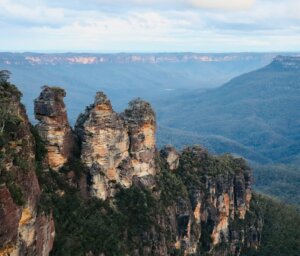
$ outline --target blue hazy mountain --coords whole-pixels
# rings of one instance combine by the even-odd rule
[[[166,104],[161,104],[159,124],[163,127],[177,129],[174,133],[177,139],[172,142],[181,147],[185,142],[177,137],[181,130],[188,136],[193,136],[201,143],[203,137],[210,141],[214,140],[213,145],[207,145],[213,150],[220,153],[227,151],[241,155],[255,162],[264,163],[284,163],[297,162],[300,158],[300,86],[300,57],[283,57],[279,56],[270,64],[262,68],[235,78],[221,87],[201,93],[189,94],[176,99],[168,100]]]
[[[248,71],[254,70],[269,63],[275,55],[271,53],[261,54],[250,53],[232,54],[204,54],[190,53],[146,54],[80,54],[76,53],[50,54],[26,53],[0,53],[0,69],[9,69],[12,73],[11,81],[18,85],[23,94],[23,101],[27,107],[31,119],[33,120],[33,99],[37,97],[42,85],[57,85],[66,89],[67,93],[66,101],[71,122],[74,123],[78,115],[92,100],[96,91],[103,91],[113,100],[116,111],[122,111],[132,98],[141,97],[157,103],[157,107],[162,99],[169,96],[179,96],[195,90],[200,91],[219,86],[234,77]]]
[[[270,64],[262,68],[235,78],[221,87],[201,93],[194,93],[166,100],[166,104],[161,104],[160,114],[158,123],[162,126],[158,134],[160,144],[170,143],[182,148],[186,143],[191,143],[204,145],[212,151],[216,153],[230,152],[245,157],[251,162],[255,172],[256,188],[262,192],[277,196],[289,202],[299,204],[300,200],[299,188],[300,184],[300,110],[300,57],[285,57],[279,56]]]

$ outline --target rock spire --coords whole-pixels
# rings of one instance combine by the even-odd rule
[[[40,135],[46,144],[47,154],[49,165],[52,169],[57,170],[65,164],[68,160],[72,153],[72,148],[74,144],[74,139],[71,128],[68,121],[65,105],[63,99],[66,95],[65,91],[58,87],[54,87],[44,86],[42,91],[40,95],[34,102],[34,110],[36,119],[39,120],[37,127]]]

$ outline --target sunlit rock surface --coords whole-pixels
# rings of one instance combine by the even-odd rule
[[[63,99],[66,95],[65,91],[61,88],[44,86],[42,91],[39,97],[34,101],[35,108],[34,110],[36,118],[40,121],[37,126],[40,135],[46,143],[47,154],[49,165],[52,169],[57,170],[65,164],[72,153],[72,149],[74,140],[71,128],[68,121],[67,114],[64,103]]]

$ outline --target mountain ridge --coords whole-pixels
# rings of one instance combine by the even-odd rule
[[[155,64],[163,62],[198,62],[219,62],[242,61],[240,60],[249,61],[259,60],[260,56],[266,58],[270,58],[270,56],[276,56],[277,53],[203,53],[195,53],[191,52],[177,53],[103,53],[59,53],[36,53],[28,52],[20,53],[0,52],[0,63],[10,65],[16,64],[19,65],[25,64],[38,65],[55,65],[64,63],[75,64],[91,64],[116,63],[120,64],[137,63],[148,63]]]
[[[159,122],[163,128],[157,134],[166,144],[168,136],[173,144],[180,148],[186,142],[186,137],[197,144],[202,144],[215,153],[222,153],[229,152],[246,157],[253,167],[255,176],[258,180],[264,177],[268,183],[257,182],[256,189],[288,201],[299,204],[299,192],[296,188],[300,173],[298,166],[300,159],[299,155],[300,113],[296,110],[300,108],[300,88],[299,71],[300,61],[299,57],[286,57],[278,56],[272,63],[258,70],[244,74],[232,80],[220,87],[201,93],[188,94],[181,98],[166,99],[168,103],[158,113],[165,113],[159,116]],[[287,172],[291,174],[292,183],[285,182],[281,184],[280,174],[285,175],[281,164],[285,165]],[[176,131],[175,136],[171,136],[172,133],[162,130],[175,127]],[[213,136],[220,141],[208,140]],[[242,145],[242,147],[233,147],[233,145]],[[272,172],[276,173],[273,178]]]
[[[160,117],[160,121],[161,125],[168,127],[168,125],[174,128],[193,132],[197,135],[201,131],[205,135],[217,135],[224,136],[242,143],[244,145],[251,146],[245,139],[239,140],[239,133],[247,127],[244,127],[237,132],[234,131],[239,122],[236,118],[241,118],[243,122],[253,126],[252,130],[256,132],[262,132],[267,131],[266,136],[273,137],[271,141],[273,141],[272,147],[288,145],[294,143],[293,138],[298,138],[297,125],[298,115],[295,110],[299,105],[298,97],[299,85],[299,78],[298,69],[288,69],[278,73],[274,73],[274,65],[278,68],[278,61],[276,58],[272,63],[267,66],[256,71],[250,72],[233,79],[222,86],[197,95],[193,94],[186,96],[186,98],[173,101],[173,106],[168,109],[168,105],[162,112],[166,114]],[[300,58],[286,57],[282,60],[292,60],[300,65]],[[171,113],[174,108],[180,109],[175,118]],[[192,121],[182,117],[189,116],[188,112],[195,117]],[[290,130],[283,127],[286,122],[290,127],[297,130]],[[178,119],[186,120],[184,122],[175,124]],[[253,142],[252,148],[257,150],[258,143],[255,147]],[[269,104],[273,104],[272,109]],[[186,104],[188,98],[189,104]],[[243,138],[249,138],[249,135]],[[282,120],[278,119],[279,116]]]
[[[11,71],[13,75],[11,79],[13,83],[18,84],[23,94],[23,100],[28,110],[30,120],[34,123],[33,100],[39,92],[42,85],[63,85],[68,92],[66,100],[66,104],[69,110],[70,123],[75,124],[76,119],[82,108],[89,104],[91,95],[95,94],[99,90],[105,91],[113,103],[116,110],[120,111],[126,107],[127,102],[136,97],[141,97],[149,101],[153,102],[156,109],[161,105],[160,101],[169,95],[181,95],[191,92],[195,90],[202,91],[219,86],[234,77],[238,75],[265,65],[271,61],[275,54],[253,54],[249,53],[231,54],[204,54],[206,56],[230,56],[238,58],[232,61],[216,62],[191,61],[185,62],[172,62],[168,61],[156,63],[137,62],[131,63],[118,63],[113,61],[105,63],[93,64],[71,64],[65,63],[44,65],[44,64],[31,65],[28,61],[24,61],[24,57],[34,57],[53,58],[56,56],[74,58],[81,55],[77,53],[61,54],[47,54],[27,53],[27,55],[23,55],[19,53],[0,53],[0,69],[7,69]],[[118,54],[106,55],[102,56],[111,56],[112,60],[124,59],[136,55],[128,54],[122,55]],[[177,58],[182,59],[185,54],[180,53],[176,54],[165,54],[171,58]],[[160,54],[144,54],[148,58],[155,58],[160,56]],[[94,57],[98,54],[87,54],[88,57]],[[243,56],[250,56],[248,61]],[[137,56],[145,56],[142,54],[137,54]],[[203,56],[203,54],[195,54],[198,56]],[[10,64],[4,62],[9,60]],[[15,62],[24,64],[13,64]],[[194,56],[191,52],[189,56]]]

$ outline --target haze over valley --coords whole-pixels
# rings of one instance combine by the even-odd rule
[[[74,125],[78,116],[89,103],[93,94],[97,91],[103,91],[113,100],[114,108],[121,113],[132,98],[140,97],[151,102],[157,114],[158,122],[157,138],[158,148],[170,143],[180,149],[192,143],[202,145],[217,154],[230,153],[246,158],[255,168],[256,184],[258,189],[270,194],[298,204],[300,196],[297,189],[299,178],[298,164],[300,159],[298,142],[299,98],[298,82],[300,62],[298,58],[278,57],[280,53],[248,53],[216,54],[184,53],[138,54],[78,54],[0,53],[0,69],[8,69],[13,73],[12,81],[20,86],[23,93],[23,101],[27,107],[31,122],[36,122],[33,112],[33,103],[42,85],[60,85],[67,91],[66,104],[69,110],[70,123]],[[297,56],[297,53],[281,53],[286,55]],[[290,193],[297,193],[290,199]],[[290,183],[289,178],[296,182]],[[286,173],[283,177],[282,172]]]
[[[9,70],[13,73],[12,81],[20,86],[24,95],[24,103],[28,106],[29,116],[33,121],[33,101],[42,85],[62,85],[68,92],[66,102],[70,110],[70,121],[74,124],[82,108],[88,104],[93,94],[99,90],[105,91],[114,101],[116,110],[122,111],[129,100],[135,97],[141,97],[153,102],[159,106],[161,100],[167,97],[184,94],[190,91],[202,91],[219,86],[240,74],[251,71],[268,64],[278,53],[252,54],[199,54],[195,53],[137,54],[78,54],[70,53],[66,54],[10,53],[0,53],[0,68]]]

